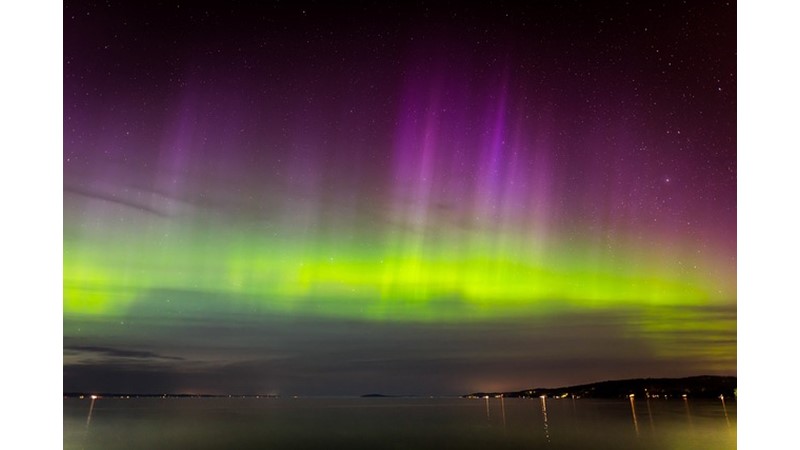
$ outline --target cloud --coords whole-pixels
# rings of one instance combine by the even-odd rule
[[[111,358],[138,359],[171,360],[184,360],[180,357],[164,355],[146,350],[133,350],[101,346],[73,345],[64,347],[64,352],[79,356],[88,354]]]
[[[95,191],[76,186],[64,186],[64,193],[81,196],[87,198],[109,202],[137,210],[137,211],[155,215],[161,217],[166,217],[169,215],[166,212],[145,202],[136,200],[131,198],[125,198],[121,196],[110,193]]]

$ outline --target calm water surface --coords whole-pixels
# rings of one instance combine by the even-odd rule
[[[337,448],[372,449],[736,449],[736,403],[732,401],[692,400],[637,399],[632,402],[627,400],[551,399],[413,399],[387,398],[339,399],[250,399],[231,398],[195,399],[98,399],[93,403],[87,399],[64,399],[64,449],[324,449]]]

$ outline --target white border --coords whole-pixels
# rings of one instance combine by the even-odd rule
[[[62,314],[62,175],[62,118],[63,80],[62,72],[63,6],[59,1],[3,2],[0,8],[0,115],[0,174],[0,208],[2,279],[0,327],[2,341],[2,395],[4,403],[4,431],[0,435],[0,448],[59,448],[63,447],[62,358],[63,323]]]

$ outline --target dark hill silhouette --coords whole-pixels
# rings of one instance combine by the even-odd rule
[[[477,392],[463,397],[495,397],[499,396],[508,397],[538,397],[542,396],[553,397],[600,398],[612,398],[627,397],[632,394],[638,397],[681,398],[685,395],[691,398],[717,398],[721,395],[728,397],[736,397],[736,377],[728,376],[710,376],[707,375],[683,378],[646,378],[605,381],[587,384],[554,388],[538,388],[508,392]]]

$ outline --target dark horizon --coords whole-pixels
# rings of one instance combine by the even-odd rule
[[[478,391],[472,393],[454,394],[430,393],[409,394],[398,392],[376,392],[346,395],[300,395],[289,393],[283,395],[262,393],[235,393],[213,394],[194,392],[162,392],[158,393],[126,392],[64,392],[63,396],[68,398],[93,396],[104,397],[122,397],[127,396],[155,398],[164,397],[243,398],[259,397],[268,398],[366,398],[370,397],[391,398],[426,398],[430,397],[445,398],[459,398],[473,395],[477,393],[486,394],[517,393],[528,391],[560,391],[589,386],[612,383],[622,384],[627,383],[632,384],[642,382],[679,382],[698,381],[697,385],[709,385],[730,379],[737,379],[735,375],[726,376],[712,375],[697,375],[689,377],[671,378],[656,377],[597,381],[578,385],[569,385],[528,387],[500,392]],[[699,398],[712,398],[708,396]],[[711,394],[714,398],[717,394]]]

